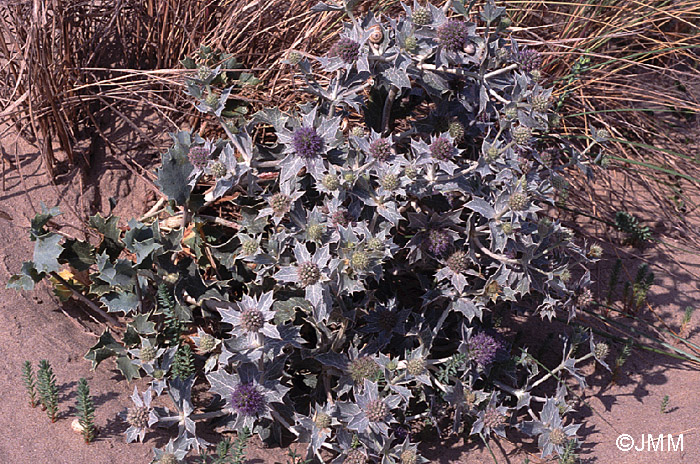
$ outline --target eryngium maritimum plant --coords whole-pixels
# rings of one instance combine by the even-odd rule
[[[534,50],[523,50],[499,25],[505,9],[487,1],[477,17],[455,3],[448,10],[430,4],[405,6],[405,15],[393,18],[355,15],[321,57],[301,52],[288,57],[313,99],[287,114],[273,107],[234,121],[225,116],[231,87],[207,89],[224,78],[214,61],[193,74],[188,87],[205,116],[222,123],[226,138],[209,141],[187,131],[176,132],[156,174],[170,211],[180,214],[176,221],[129,221],[125,231],[118,217],[94,215],[89,221],[98,240],[88,244],[47,229],[57,210],[44,208],[30,224],[35,253],[8,285],[23,290],[69,266],[90,276],[89,294],[110,314],[122,314],[128,325],[119,341],[107,330],[86,356],[95,367],[111,356],[126,379],[145,378],[151,385],[125,416],[129,442],[143,437],[151,426],[177,424],[177,438],[155,453],[157,461],[180,462],[190,451],[207,447],[195,422],[215,419],[219,431],[236,431],[246,427],[268,442],[287,430],[309,445],[305,459],[321,461],[327,451],[334,463],[421,462],[417,435],[408,432],[421,420],[442,424],[446,413],[454,431],[492,436],[529,422],[545,453],[561,453],[575,431],[563,408],[559,423],[550,413],[547,372],[533,356],[537,344],[493,326],[495,311],[505,327],[519,330],[522,318],[571,319],[592,308],[587,265],[601,253],[584,245],[548,213],[556,208],[555,185],[562,186],[575,168],[590,176],[590,161],[551,127],[550,90],[534,77],[543,60]],[[577,362],[605,362],[606,349],[590,340],[591,352],[579,357],[582,334],[573,343],[566,335],[559,338],[560,365],[547,368],[584,384]],[[210,387],[211,407],[199,412],[190,398],[194,383]],[[337,11],[351,7],[320,2],[314,10]],[[556,405],[565,405],[567,390],[556,391]],[[200,106],[210,90],[216,107]],[[151,407],[155,395],[170,408]]]

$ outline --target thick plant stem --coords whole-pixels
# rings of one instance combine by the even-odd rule
[[[384,135],[388,134],[390,115],[391,117],[391,111],[393,104],[398,92],[398,87],[392,86],[390,90],[384,103],[381,125],[381,134]]]

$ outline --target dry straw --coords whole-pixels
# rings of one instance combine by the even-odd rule
[[[156,148],[164,139],[145,131],[129,109],[145,108],[173,129],[186,121],[191,128],[201,127],[197,114],[182,96],[183,70],[178,61],[204,44],[230,52],[256,74],[264,84],[235,97],[250,100],[256,107],[272,104],[288,108],[298,99],[299,81],[294,79],[294,69],[282,63],[289,50],[318,55],[328,48],[342,18],[341,13],[314,13],[309,10],[315,0],[278,1],[117,0],[113,2],[76,0],[4,2],[0,7],[0,30],[3,34],[1,76],[5,84],[0,101],[3,120],[11,120],[25,137],[32,138],[39,145],[50,175],[56,163],[55,147],[60,147],[72,163],[89,164],[87,156],[74,153],[75,142],[96,133],[106,138],[105,125],[118,119],[130,127],[144,143]],[[669,117],[690,118],[700,111],[698,62],[700,1],[537,1],[517,0],[505,2],[513,21],[512,33],[523,43],[544,52],[546,78],[557,82],[564,128],[586,141],[590,125],[609,128],[619,151],[614,160],[646,174],[680,175],[681,180],[697,185],[697,159],[681,146],[674,154],[649,148],[669,132],[659,130]],[[377,12],[400,12],[398,1],[362,2],[356,7],[360,16],[370,8]]]

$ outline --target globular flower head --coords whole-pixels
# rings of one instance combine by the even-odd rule
[[[385,138],[378,138],[370,143],[369,148],[369,153],[372,157],[378,161],[383,162],[387,161],[392,155],[392,147],[390,142]]]
[[[429,8],[425,7],[417,7],[413,12],[411,18],[414,25],[419,26],[424,26],[429,24],[433,21],[433,17],[431,12]]]
[[[606,343],[600,342],[599,342],[594,345],[594,349],[593,351],[595,358],[602,360],[605,360],[609,353],[609,347]]]
[[[366,251],[362,249],[358,249],[352,253],[350,261],[351,265],[355,270],[360,271],[366,271],[371,265],[371,260],[370,256]]]
[[[496,429],[505,424],[507,419],[505,415],[495,407],[489,405],[484,412],[483,417],[484,428],[492,429]]]
[[[433,158],[441,161],[445,161],[450,160],[454,156],[456,151],[454,146],[452,142],[445,137],[438,137],[430,146],[430,152]]]
[[[397,311],[394,311],[389,308],[383,307],[376,311],[376,316],[377,322],[380,328],[384,331],[392,331],[397,325],[399,316]]]
[[[360,448],[356,448],[347,452],[344,460],[344,464],[364,464],[367,462],[367,458],[364,452]]]
[[[149,420],[150,408],[143,406],[129,409],[127,413],[126,420],[129,425],[133,427],[141,429],[149,427]]]
[[[414,180],[418,177],[419,171],[417,167],[413,165],[405,166],[404,173],[408,179],[409,178],[410,180]]]
[[[188,154],[188,158],[191,164],[197,169],[203,169],[207,166],[208,158],[210,154],[210,150],[206,147],[202,146],[194,146],[190,148]]]
[[[301,54],[297,51],[293,50],[287,54],[287,60],[290,64],[295,65],[300,63],[303,58]]]
[[[441,256],[445,254],[452,245],[452,236],[444,229],[435,227],[431,227],[427,232],[425,239],[426,249],[437,256]]]
[[[518,52],[516,57],[516,61],[524,71],[531,72],[535,70],[540,68],[542,64],[542,55],[535,50],[529,49],[525,49]]]
[[[156,358],[157,354],[157,350],[154,347],[150,346],[145,346],[141,348],[140,354],[140,358],[143,362],[148,363],[152,361]]]
[[[526,194],[518,192],[514,192],[511,196],[509,200],[509,207],[514,211],[522,211],[526,209],[528,202],[528,198]]]
[[[561,446],[565,445],[568,441],[568,437],[564,430],[558,427],[550,432],[549,436],[549,440],[553,445],[557,446]]]
[[[402,452],[400,456],[401,462],[401,464],[415,464],[419,461],[417,461],[418,457],[415,451],[411,449],[407,449]]]
[[[231,394],[231,403],[234,409],[239,413],[245,416],[255,416],[261,414],[264,410],[266,406],[266,401],[264,395],[260,392],[255,384],[251,383],[239,383]]]
[[[222,178],[227,175],[227,170],[225,165],[221,162],[217,161],[212,164],[210,168],[212,176],[217,179]]]
[[[374,381],[378,379],[381,374],[381,368],[373,358],[366,356],[351,361],[348,367],[348,370],[353,381],[357,383],[362,383],[365,379]]]
[[[159,464],[178,464],[181,462],[180,461],[175,454],[171,453],[166,453],[162,455],[158,461]]]
[[[408,36],[404,41],[404,47],[408,52],[412,52],[417,48],[418,44],[417,40],[415,36]]]
[[[309,262],[304,262],[299,265],[297,271],[300,284],[304,287],[308,286],[313,285],[319,281],[321,277],[321,274],[318,266],[315,262],[307,261]]]
[[[409,360],[406,365],[407,371],[410,375],[417,376],[422,374],[425,370],[425,360],[421,357],[417,357]]]
[[[577,305],[581,308],[585,308],[591,305],[594,300],[592,292],[589,288],[585,288],[585,289],[581,291],[577,298]]]
[[[362,137],[365,135],[365,131],[363,127],[358,125],[359,126],[355,126],[351,129],[350,134],[351,135],[355,137]]]
[[[594,244],[592,245],[591,245],[588,252],[588,256],[592,258],[599,258],[603,255],[603,251],[602,247],[598,244]]]
[[[280,192],[275,194],[269,199],[269,203],[272,210],[275,214],[279,216],[283,215],[289,211],[291,204],[291,198],[283,193]]]
[[[243,295],[240,302],[232,303],[222,303],[223,307],[217,308],[222,317],[222,321],[231,324],[233,327],[232,334],[237,337],[246,338],[250,344],[259,345],[263,342],[265,338],[272,339],[279,339],[280,336],[276,326],[270,322],[275,317],[275,313],[271,308],[273,301],[273,292],[270,291],[259,296]]]
[[[349,212],[343,209],[336,210],[331,216],[331,224],[338,226],[347,227],[350,223],[351,218]]]
[[[319,135],[314,127],[300,127],[293,132],[292,137],[292,147],[295,153],[299,156],[306,159],[315,157],[321,154],[324,146],[323,138]]]
[[[458,121],[454,121],[449,124],[448,128],[448,132],[455,140],[459,141],[463,139],[465,135],[465,129],[463,125]]]
[[[468,35],[468,26],[464,21],[460,20],[450,19],[439,27],[437,31],[438,38],[446,49],[454,51],[461,50],[465,45]]]
[[[306,232],[307,238],[311,241],[317,242],[321,240],[325,231],[324,225],[318,224],[311,224],[307,226]]]
[[[382,188],[389,192],[396,190],[400,187],[400,183],[399,179],[397,175],[392,173],[389,173],[383,177],[380,181]]]
[[[503,343],[495,337],[485,332],[480,332],[471,336],[467,342],[467,348],[469,359],[475,362],[482,367],[486,367],[492,364],[496,359],[498,354],[503,348]]]
[[[262,312],[256,308],[252,307],[253,308],[247,307],[242,311],[240,316],[241,324],[242,328],[247,332],[252,333],[258,332],[263,326],[265,322],[264,316]]]
[[[318,411],[314,417],[314,424],[317,428],[321,429],[325,429],[331,426],[332,420],[331,416],[322,411]]]
[[[200,336],[199,340],[199,344],[198,348],[204,353],[208,353],[215,349],[217,345],[217,341],[212,335],[205,333]]]
[[[247,240],[245,240],[242,244],[242,248],[243,252],[247,255],[252,255],[258,252],[259,246],[257,240],[251,239]]]
[[[571,273],[569,269],[563,269],[560,274],[560,278],[562,282],[567,283],[571,280]]]
[[[389,413],[389,407],[379,398],[369,400],[365,406],[364,411],[367,417],[370,422],[380,422],[384,421]]]
[[[468,256],[465,251],[460,250],[453,252],[447,260],[447,265],[452,271],[457,273],[461,273],[465,272],[468,268],[469,264]]]
[[[345,64],[353,64],[357,59],[360,52],[360,44],[348,37],[341,37],[331,48],[329,51],[329,56],[340,58]]]
[[[522,125],[518,125],[512,129],[512,138],[514,142],[518,145],[526,145],[532,137],[532,133],[530,129],[526,126]]]
[[[534,110],[540,112],[546,112],[549,107],[549,98],[544,95],[536,95],[532,97],[531,102]]]
[[[332,190],[337,190],[340,186],[340,180],[337,175],[331,174],[326,174],[323,179],[322,182],[324,187],[329,190],[334,191]]]

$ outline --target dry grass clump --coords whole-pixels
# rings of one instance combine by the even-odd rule
[[[182,95],[184,71],[178,62],[204,44],[233,54],[264,83],[235,96],[262,105],[289,107],[299,98],[299,80],[295,81],[292,68],[282,63],[287,52],[292,49],[311,54],[321,54],[329,47],[342,19],[341,13],[314,13],[309,10],[316,0],[242,2],[233,0],[120,0],[112,2],[93,0],[26,0],[0,4],[0,30],[6,40],[0,42],[3,64],[0,75],[7,84],[1,95],[2,118],[11,118],[26,136],[32,136],[40,146],[50,174],[55,163],[54,140],[73,162],[90,162],[73,153],[74,142],[95,132],[101,126],[119,119],[137,132],[138,121],[129,119],[127,107],[146,106],[174,129],[188,114],[190,127],[199,127],[196,113]],[[647,173],[670,175],[696,186],[696,158],[673,150],[671,155],[650,146],[667,137],[663,125],[691,119],[700,111],[698,56],[700,44],[700,0],[633,2],[626,0],[595,1],[573,0],[568,2],[516,0],[506,2],[513,21],[512,33],[522,42],[545,53],[545,72],[558,86],[557,104],[566,129],[586,143],[591,125],[609,129],[619,154],[610,159]],[[397,0],[358,3],[358,16],[370,8],[375,12],[400,11]],[[141,133],[140,137],[150,145],[159,144],[157,137]]]

